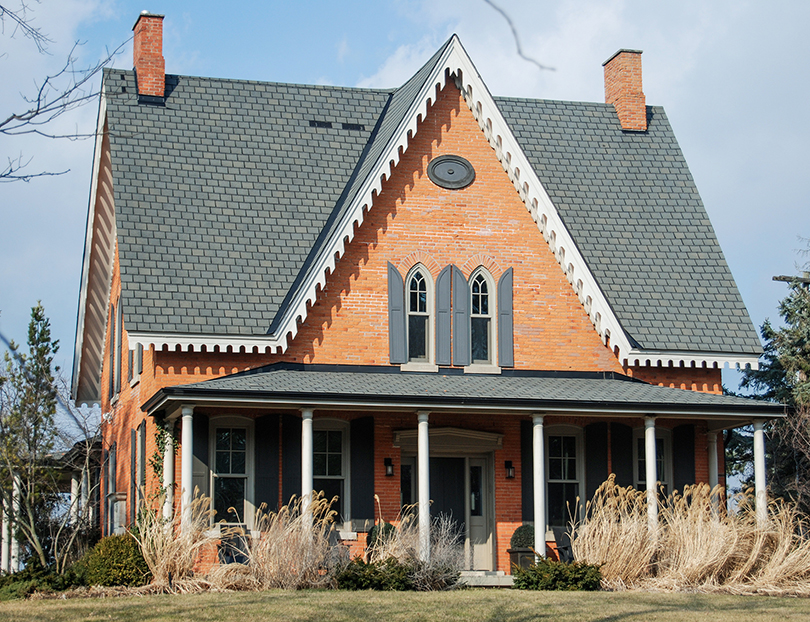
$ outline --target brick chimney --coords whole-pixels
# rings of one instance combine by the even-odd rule
[[[138,86],[138,95],[163,98],[165,94],[165,61],[162,53],[163,21],[164,15],[152,14],[144,10],[140,15],[133,28],[134,33],[133,48],[134,67]]]
[[[647,131],[646,103],[644,94],[642,90],[642,74],[641,57],[642,51],[636,50],[621,49],[603,63],[604,69],[605,91],[605,100],[607,104],[613,104],[618,115],[622,128],[631,131]]]

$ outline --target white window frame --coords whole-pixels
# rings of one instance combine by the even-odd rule
[[[469,308],[470,312],[470,332],[469,339],[471,364],[464,370],[470,373],[480,370],[485,373],[491,373],[496,370],[500,371],[497,358],[498,351],[497,316],[497,284],[489,271],[483,266],[479,266],[471,274],[468,280],[468,288],[470,292]],[[488,350],[489,358],[488,362],[474,362],[472,355],[473,340],[472,335],[472,320],[476,317],[488,317],[490,322]],[[485,316],[480,314],[476,316],[472,313],[473,281],[479,275],[483,277],[487,285],[487,290],[489,313]]]
[[[437,369],[434,363],[435,358],[435,332],[434,328],[435,318],[435,284],[431,273],[423,263],[416,263],[408,272],[404,281],[405,313],[405,331],[407,363],[401,365],[401,369],[408,371],[436,371]],[[427,317],[427,332],[426,355],[424,360],[416,359],[411,359],[410,348],[410,318],[412,314],[410,307],[410,281],[416,272],[421,272],[426,284],[426,314],[417,313],[418,316]]]
[[[351,489],[350,456],[349,451],[351,446],[350,439],[350,422],[341,419],[329,418],[313,418],[313,433],[323,431],[342,431],[342,455],[341,476],[319,476],[315,473],[313,464],[313,481],[317,479],[343,479],[343,528],[347,531],[351,531]]]
[[[225,525],[246,525],[248,529],[253,529],[255,520],[254,473],[255,469],[254,420],[250,418],[236,415],[209,416],[209,487],[211,502],[211,509],[214,510],[215,483],[218,476],[216,472],[216,428],[240,428],[246,430],[245,497],[244,509],[240,517],[243,521],[239,523],[224,522]],[[212,513],[211,522],[215,527],[220,524]]]
[[[663,441],[663,472],[658,472],[657,475],[659,483],[664,485],[668,494],[672,492],[672,453],[671,430],[656,426],[655,430],[656,436],[656,442]],[[640,439],[644,444],[645,432],[645,428],[642,427],[633,429],[633,466],[634,484],[637,490],[646,490],[646,473],[639,473],[639,468],[638,464],[640,458],[638,445]]]
[[[546,480],[544,484],[546,499],[546,511],[545,522],[546,530],[550,532],[550,514],[549,483],[571,483],[576,482],[578,486],[578,497],[583,500],[585,496],[585,463],[584,440],[584,431],[582,427],[563,424],[554,424],[544,427],[544,452]],[[573,436],[576,440],[576,480],[550,480],[550,445],[549,438],[553,436]],[[582,506],[577,511],[581,517]]]

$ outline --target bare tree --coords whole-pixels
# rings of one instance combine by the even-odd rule
[[[32,134],[49,138],[75,140],[94,137],[95,132],[62,134],[52,132],[48,129],[56,119],[66,113],[95,99],[98,95],[96,78],[121,50],[126,42],[107,54],[105,58],[92,65],[84,67],[77,66],[77,51],[81,43],[76,41],[60,69],[35,84],[34,92],[20,95],[23,101],[20,110],[0,115],[0,135],[13,136]],[[33,25],[30,5],[20,0],[20,7],[14,11],[0,3],[0,32],[12,38],[18,34],[32,41],[40,53],[47,54],[47,47],[52,41],[38,28]],[[31,162],[32,158],[21,155],[7,157],[8,164],[0,168],[0,182],[29,181],[36,177],[60,175],[70,170],[30,172],[23,171]]]

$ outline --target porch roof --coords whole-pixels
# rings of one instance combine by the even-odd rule
[[[719,428],[741,425],[755,418],[774,418],[784,416],[784,405],[737,397],[711,394],[653,385],[614,372],[554,372],[505,370],[500,374],[466,374],[460,369],[442,369],[437,373],[402,372],[396,367],[367,367],[285,364],[277,364],[202,382],[159,389],[141,408],[151,414],[169,412],[181,404],[213,405],[218,404],[234,407],[312,407],[399,410],[454,410],[588,415],[597,416],[636,416],[655,415],[684,418],[704,418],[718,421]]]

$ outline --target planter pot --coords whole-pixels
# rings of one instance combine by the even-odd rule
[[[507,552],[510,556],[510,566],[517,566],[525,569],[535,562],[535,555],[531,548],[518,548],[516,549],[508,549]]]

